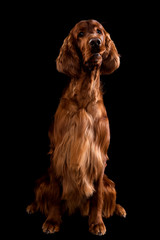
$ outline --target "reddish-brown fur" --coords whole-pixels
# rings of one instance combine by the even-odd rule
[[[72,214],[78,209],[83,216],[89,216],[89,231],[94,234],[101,235],[105,234],[106,230],[102,217],[108,218],[115,213],[121,216],[126,216],[125,210],[118,204],[116,204],[116,192],[114,183],[104,174],[107,158],[108,160],[107,152],[110,140],[110,134],[109,123],[106,110],[103,102],[103,98],[100,83],[100,74],[109,74],[115,71],[120,65],[119,55],[115,46],[109,35],[100,23],[94,20],[80,21],[70,32],[64,41],[57,59],[57,70],[71,77],[69,86],[63,95],[55,115],[54,122],[49,131],[50,147],[51,164],[47,175],[38,180],[35,190],[35,201],[27,207],[27,212],[32,213],[39,210],[46,215],[46,220],[42,226],[43,232],[52,233],[59,231],[63,215],[67,210],[68,214]]]

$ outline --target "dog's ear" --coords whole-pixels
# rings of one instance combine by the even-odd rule
[[[101,68],[101,74],[103,75],[107,74],[111,74],[113,72],[119,67],[120,63],[120,55],[119,55],[115,45],[113,41],[111,39],[109,34],[105,31],[105,45],[106,49],[104,53],[103,54],[102,59],[103,57]]]
[[[69,35],[65,39],[61,48],[60,51],[59,55],[56,60],[56,66],[58,71],[67,75],[71,77],[75,77],[79,75],[80,67],[80,62],[78,54],[76,48],[76,44],[73,36],[71,31]]]

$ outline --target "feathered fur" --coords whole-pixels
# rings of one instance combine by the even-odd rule
[[[109,74],[116,70],[119,66],[119,55],[115,46],[109,35],[104,29],[101,24],[94,20],[80,21],[70,32],[69,36],[65,39],[56,62],[58,71],[70,76],[71,80],[69,86],[61,98],[58,108],[55,114],[54,121],[49,131],[50,147],[51,164],[47,175],[38,180],[35,190],[36,197],[34,203],[28,206],[27,211],[32,212],[39,210],[48,217],[42,227],[44,232],[54,232],[59,231],[60,225],[64,211],[73,214],[78,208],[83,216],[85,215],[89,216],[89,231],[95,234],[101,235],[105,233],[106,229],[103,221],[102,216],[107,218],[113,215],[114,212],[122,216],[126,215],[125,211],[120,205],[116,204],[116,192],[114,183],[104,174],[107,159],[108,159],[107,151],[109,146],[110,138],[109,122],[106,110],[103,101],[103,96],[100,84],[100,74]]]

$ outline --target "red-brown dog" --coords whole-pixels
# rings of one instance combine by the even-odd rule
[[[58,71],[68,75],[71,79],[69,86],[63,95],[55,115],[54,122],[49,131],[50,144],[51,164],[47,175],[37,181],[37,185],[35,191],[35,201],[27,207],[27,212],[32,213],[39,210],[46,215],[46,220],[42,226],[43,232],[52,233],[59,231],[63,215],[67,210],[68,214],[72,214],[78,209],[83,216],[89,216],[89,231],[94,234],[101,235],[105,234],[106,230],[102,217],[108,218],[115,213],[121,216],[125,217],[127,212],[118,204],[116,204],[116,192],[114,183],[104,174],[107,158],[108,160],[107,152],[110,140],[110,135],[109,122],[103,100],[100,84],[100,74],[111,74],[119,67],[120,63],[119,55],[113,41],[100,23],[94,20],[86,20],[76,24],[64,41],[56,62]]]

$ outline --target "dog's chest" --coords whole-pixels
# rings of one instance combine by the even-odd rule
[[[71,116],[66,115],[66,120],[68,123],[66,130],[60,143],[55,149],[54,155],[56,171],[58,175],[62,178],[63,188],[63,199],[67,198],[68,194],[73,193],[76,189],[82,195],[88,197],[92,195],[94,191],[94,183],[100,175],[103,169],[104,165],[103,161],[103,157],[100,149],[95,141],[95,124],[93,116],[83,108],[80,109]],[[91,106],[87,108],[91,109]]]

